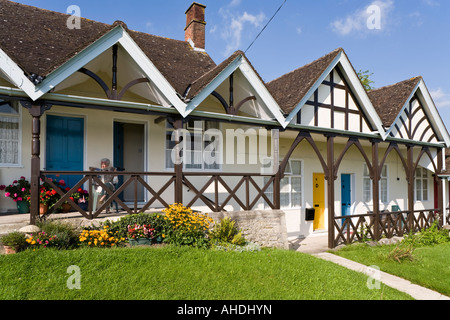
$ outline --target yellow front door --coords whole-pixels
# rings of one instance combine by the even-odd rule
[[[315,212],[315,219],[313,225],[314,230],[323,230],[325,227],[325,178],[324,174],[313,173],[313,201]]]

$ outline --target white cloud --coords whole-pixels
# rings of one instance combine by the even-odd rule
[[[438,89],[431,91],[430,92],[431,95],[436,105],[439,109],[446,108],[450,107],[450,93],[446,93],[442,88],[438,88]]]
[[[239,6],[241,4],[241,0],[232,0],[229,5],[229,7]]]
[[[370,32],[386,30],[390,20],[390,14],[394,7],[394,4],[392,0],[381,1],[377,0],[362,9],[358,9],[352,14],[343,19],[338,19],[331,23],[331,26],[334,32],[344,36],[354,33],[361,34],[366,34]]]
[[[222,39],[226,42],[226,48],[223,56],[228,56],[233,52],[241,48],[243,35],[245,31],[245,33],[250,35],[256,30],[261,27],[266,18],[265,14],[262,12],[258,14],[251,14],[245,11],[244,13],[232,13],[229,9],[225,8],[221,8],[218,12],[222,15],[223,21],[222,25],[218,27],[222,31],[221,34]],[[235,0],[229,5],[235,4]]]
[[[422,0],[423,4],[424,2],[425,4],[433,7],[440,6],[440,3],[434,0]]]

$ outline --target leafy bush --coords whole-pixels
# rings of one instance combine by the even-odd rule
[[[23,249],[26,245],[26,239],[24,234],[19,232],[12,232],[6,235],[5,235],[0,238],[0,244],[1,242],[4,246],[8,246],[19,249]]]
[[[430,246],[450,242],[450,239],[448,230],[440,229],[439,230],[438,221],[435,221],[429,229],[422,230],[422,231],[415,234],[411,234],[405,237],[406,238],[402,241],[406,244],[411,244],[417,247],[424,246]]]
[[[141,225],[150,225],[154,229],[153,233],[155,238],[165,239],[168,232],[169,224],[162,213],[154,213],[150,214],[146,213],[141,213],[139,214],[129,215],[121,218],[118,220],[113,222],[109,221],[104,222],[103,225],[108,227],[111,232],[117,232],[117,236],[125,238],[128,236],[128,226]]]
[[[29,238],[26,239],[26,241],[31,248],[47,248],[58,247],[58,239],[56,235],[52,235],[45,232],[46,231],[42,231],[35,234],[31,234]]]
[[[57,237],[53,241],[52,246],[61,249],[71,249],[77,247],[78,243],[78,239],[79,231],[73,226],[68,223],[61,222],[49,220],[49,221],[38,222],[37,224],[41,229],[42,231],[51,236]]]
[[[213,228],[209,233],[210,240],[214,243],[221,244],[227,243],[240,246],[245,244],[246,241],[242,234],[236,226],[234,221],[227,217],[220,221],[220,223],[216,224]]]
[[[213,221],[207,214],[203,214],[198,212],[194,212],[191,208],[187,208],[180,204],[175,204],[164,210],[165,218],[169,224],[168,232],[166,242],[177,245],[184,245],[196,247],[209,247],[209,240],[207,237],[207,233]]]

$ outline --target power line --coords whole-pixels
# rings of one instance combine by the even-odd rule
[[[285,4],[287,1],[288,0],[284,0],[284,1],[278,9],[267,23],[259,33],[253,41],[244,52],[245,53],[247,52],[254,43],[264,31],[274,18],[282,8]]]

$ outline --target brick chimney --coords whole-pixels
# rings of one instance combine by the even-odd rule
[[[206,6],[195,2],[194,1],[185,13],[186,16],[185,41],[189,42],[196,49],[205,50],[205,28],[206,24],[205,19],[205,10]]]

